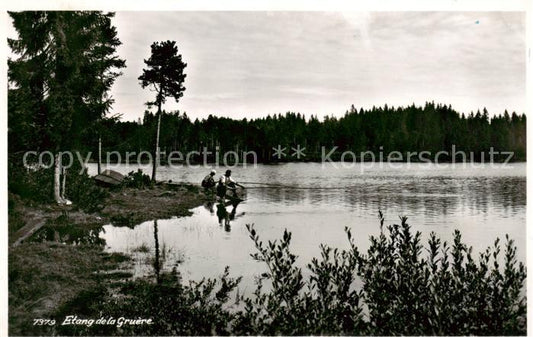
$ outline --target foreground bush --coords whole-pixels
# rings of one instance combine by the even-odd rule
[[[507,239],[502,266],[499,239],[476,260],[472,256],[472,249],[461,242],[460,231],[455,231],[453,246],[443,243],[432,233],[425,253],[420,238],[421,232],[413,234],[405,218],[401,218],[401,224],[390,226],[383,230],[384,220],[380,212],[381,232],[378,237],[371,236],[371,245],[366,254],[361,254],[353,242],[351,230],[345,229],[351,244],[351,250],[343,251],[322,246],[321,259],[313,259],[308,266],[311,272],[309,279],[304,281],[301,270],[295,263],[296,258],[289,249],[292,234],[285,232],[281,242],[270,242],[264,247],[253,227],[249,226],[250,235],[258,251],[252,258],[267,264],[269,270],[262,276],[271,282],[271,291],[261,292],[260,285],[253,297],[245,300],[245,309],[236,315],[236,334],[288,334],[292,335],[315,334],[388,335],[404,334],[413,335],[517,335],[526,333],[526,305],[522,290],[526,276],[525,265],[516,262],[516,250],[512,240]]]
[[[86,169],[81,170],[81,172],[75,169],[71,169],[72,173],[68,176],[66,186],[66,195],[73,203],[74,207],[78,208],[86,212],[91,213],[101,211],[105,206],[105,201],[109,194],[107,190],[96,185],[95,181],[89,176]]]
[[[50,204],[54,202],[53,190],[54,186],[54,168],[48,168],[40,167],[35,163],[30,163],[32,168],[24,167],[22,157],[22,155],[11,155],[8,161],[8,188],[10,192],[19,196],[22,200],[33,202],[37,204]],[[104,206],[104,202],[108,195],[107,191],[97,186],[92,178],[88,176],[86,169],[82,169],[78,161],[74,161],[72,167],[69,168],[65,186],[65,194],[66,198],[72,201],[74,207],[90,213],[101,210]]]
[[[360,253],[352,238],[351,230],[345,229],[352,248],[344,251],[321,246],[321,257],[314,260],[307,266],[312,274],[305,279],[296,263],[297,257],[290,252],[291,233],[285,231],[282,240],[265,243],[261,241],[253,226],[247,226],[258,252],[251,256],[266,265],[266,272],[261,275],[255,292],[247,298],[236,294],[237,306],[230,307],[231,295],[241,279],[231,279],[227,271],[219,280],[205,280],[185,286],[180,283],[179,274],[166,275],[160,284],[143,281],[130,282],[121,290],[126,296],[109,300],[103,305],[95,305],[95,312],[109,314],[151,318],[157,323],[153,325],[123,329],[82,331],[77,333],[108,334],[204,335],[210,334],[261,335],[338,335],[342,334],[357,335],[526,335],[526,303],[522,289],[526,276],[525,265],[516,261],[516,248],[508,237],[502,257],[499,239],[475,260],[471,250],[461,240],[461,234],[456,230],[452,246],[441,242],[432,232],[424,252],[419,231],[413,234],[406,218],[401,218],[401,223],[383,228],[383,218],[380,212],[381,234],[370,237],[371,245],[366,254]]]
[[[50,203],[53,199],[53,184],[54,174],[53,169],[37,169],[37,165],[35,168],[27,168],[23,166],[22,154],[18,154],[16,155],[10,155],[8,159],[8,187],[9,191],[21,197],[22,199],[38,203]]]
[[[226,267],[226,272],[217,280],[205,279],[185,285],[180,280],[180,275],[175,271],[162,275],[157,284],[146,280],[139,280],[127,283],[121,286],[121,293],[127,295],[119,297],[110,295],[109,290],[98,289],[98,294],[92,291],[90,296],[83,294],[60,308],[56,315],[59,319],[63,319],[67,315],[77,314],[81,317],[106,317],[153,318],[153,324],[146,324],[138,326],[125,325],[118,328],[114,325],[94,325],[90,327],[73,325],[57,326],[56,334],[63,335],[102,335],[106,336],[115,335],[150,335],[154,336],[165,335],[227,335],[231,333],[230,324],[233,320],[234,313],[227,308],[231,293],[240,281],[240,278],[236,279],[230,278]],[[76,312],[73,308],[80,308]]]
[[[124,179],[124,183],[123,181],[124,186],[140,189],[145,189],[143,188],[151,187],[152,184],[151,179],[149,175],[142,173],[144,172],[140,169],[139,168],[136,172],[132,171],[128,173],[128,174]]]

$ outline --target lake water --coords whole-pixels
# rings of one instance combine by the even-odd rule
[[[395,164],[395,167],[361,164],[346,167],[315,163],[290,163],[278,165],[264,165],[232,168],[234,178],[248,187],[246,200],[237,207],[230,226],[220,225],[217,215],[217,207],[201,206],[192,210],[193,216],[157,221],[159,243],[164,261],[163,268],[168,270],[177,265],[185,280],[219,276],[228,264],[231,275],[244,275],[240,289],[246,292],[253,288],[254,276],[265,271],[265,266],[252,260],[250,256],[255,250],[245,225],[254,223],[259,236],[264,240],[280,239],[285,228],[293,233],[292,251],[299,256],[298,262],[303,268],[314,257],[319,255],[319,243],[340,248],[348,248],[348,241],[344,232],[345,225],[351,228],[357,244],[363,252],[369,245],[369,235],[377,235],[379,231],[378,209],[385,214],[387,224],[399,223],[399,216],[405,215],[414,230],[422,231],[424,242],[432,231],[450,242],[455,228],[462,232],[464,242],[474,247],[476,254],[507,234],[517,243],[519,260],[526,261],[526,163],[481,165],[443,164]],[[100,237],[105,239],[108,251],[131,253],[135,259],[134,273],[138,276],[154,273],[150,264],[154,254],[154,221],[147,221],[132,228],[107,225]],[[211,168],[189,167],[159,167],[158,179],[198,184]],[[109,167],[123,173],[136,170],[139,165]],[[95,174],[97,165],[89,165],[89,174]],[[140,245],[149,248],[147,252],[139,251]],[[226,168],[216,168],[218,177]],[[152,172],[146,165],[143,172]]]

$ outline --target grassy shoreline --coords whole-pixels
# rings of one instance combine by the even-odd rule
[[[74,299],[92,294],[93,297],[103,293],[106,288],[113,287],[128,279],[131,275],[126,269],[130,257],[119,254],[111,254],[104,252],[104,246],[98,235],[104,225],[109,224],[132,226],[148,220],[190,215],[190,209],[202,204],[203,198],[197,187],[188,184],[178,185],[160,184],[151,188],[141,189],[127,188],[111,191],[105,202],[105,207],[96,213],[89,214],[75,208],[48,204],[41,204],[22,199],[13,193],[9,194],[9,317],[9,335],[40,335],[50,333],[50,327],[34,325],[34,319],[50,319],[60,311],[68,314],[69,306],[76,305]]]

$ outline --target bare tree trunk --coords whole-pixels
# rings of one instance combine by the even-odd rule
[[[67,171],[66,169],[62,167],[61,158],[59,151],[54,157],[54,199],[57,204],[64,205],[71,205],[72,203],[71,201],[65,198],[66,183],[66,179]]]
[[[64,201],[61,196],[60,191],[60,187],[61,165],[61,158],[59,154],[60,153],[56,153],[54,157],[54,199],[58,204],[62,204],[65,202]]]
[[[61,191],[60,195],[63,200],[67,199],[65,197],[66,177],[67,173],[67,172],[66,168],[62,167],[61,169],[62,173]]]
[[[98,174],[101,174],[101,137],[99,134],[98,145]]]
[[[155,152],[155,157],[153,160],[152,182],[156,182],[156,172],[157,164],[159,161],[159,140],[160,134],[161,114],[161,103],[159,103],[158,106],[158,121],[156,135],[155,149],[154,154]]]

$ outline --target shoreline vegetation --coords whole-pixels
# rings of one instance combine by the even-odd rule
[[[76,160],[71,167],[62,161],[65,153],[89,154],[137,152],[160,158],[159,154],[179,151],[198,154],[190,158],[197,163],[205,154],[208,162],[216,161],[216,152],[236,154],[236,161],[250,150],[257,154],[257,163],[273,163],[292,160],[294,147],[300,161],[319,159],[322,147],[355,154],[370,151],[375,154],[413,151],[435,153],[453,148],[474,155],[474,161],[486,160],[491,150],[514,153],[513,160],[526,161],[526,114],[506,111],[490,116],[488,111],[460,112],[445,104],[429,102],[419,106],[356,108],[353,104],[342,117],[326,116],[322,119],[293,112],[252,119],[238,120],[210,115],[207,119],[190,119],[185,112],[164,110],[167,99],[178,102],[185,89],[183,85],[186,77],[176,41],[154,42],[139,81],[142,87],[157,91],[140,121],[121,121],[121,115],[110,115],[114,101],[110,90],[127,62],[116,53],[122,43],[113,21],[115,13],[95,11],[25,11],[8,13],[17,36],[6,41],[12,54],[8,61],[8,230],[9,335],[307,335],[311,334],[388,335],[398,334],[431,335],[526,335],[526,307],[522,289],[526,276],[525,266],[516,260],[516,249],[510,240],[502,251],[499,241],[476,259],[461,241],[459,232],[450,246],[433,236],[425,247],[420,241],[420,233],[412,233],[404,217],[399,225],[383,228],[379,236],[371,238],[370,250],[360,253],[355,245],[345,252],[322,246],[322,254],[308,266],[312,276],[304,278],[290,249],[291,233],[286,231],[281,240],[263,243],[252,225],[247,228],[258,252],[252,257],[265,265],[265,272],[251,298],[238,295],[239,276],[233,277],[228,269],[218,280],[203,279],[184,285],[178,270],[160,272],[157,227],[154,220],[155,255],[154,266],[155,278],[131,280],[130,256],[106,253],[99,234],[107,223],[133,227],[142,221],[189,215],[191,209],[205,200],[197,185],[158,183],[155,160],[151,177],[139,172],[130,174],[123,185],[110,189],[99,187]],[[84,319],[108,317],[151,320],[151,325],[60,325],[71,314]],[[30,163],[23,163],[24,156],[31,153],[50,155],[45,169],[40,157],[33,155]],[[288,149],[284,157],[274,151],[275,146]],[[424,249],[429,249],[429,258],[422,258]]]
[[[238,294],[239,278],[227,270],[220,278],[198,280],[186,284],[181,280],[179,268],[162,272],[153,260],[155,276],[132,280],[130,256],[104,252],[104,243],[99,234],[105,224],[132,226],[148,220],[190,215],[190,209],[201,204],[206,198],[196,185],[152,183],[147,175],[129,174],[123,186],[109,190],[100,189],[86,174],[77,179],[71,179],[67,191],[74,192],[80,185],[98,201],[82,195],[76,197],[72,206],[59,206],[40,200],[37,191],[46,180],[35,180],[35,176],[42,178],[42,172],[23,171],[24,179],[11,171],[9,202],[9,296],[10,306],[9,335],[213,335],[274,335],[343,334],[360,335],[431,334],[444,335],[526,335],[526,300],[523,289],[526,273],[525,266],[516,260],[516,249],[511,239],[502,244],[498,240],[478,257],[472,256],[472,250],[462,242],[460,233],[456,231],[453,243],[442,242],[433,234],[425,245],[420,240],[421,232],[413,233],[404,217],[399,224],[383,228],[384,220],[380,212],[381,235],[369,238],[372,246],[365,252],[360,252],[352,239],[353,233],[345,230],[352,249],[345,251],[322,246],[320,255],[307,266],[312,275],[305,278],[290,249],[291,233],[286,230],[281,240],[263,243],[253,225],[246,226],[258,252],[251,257],[266,266],[256,289],[249,298]],[[119,317],[152,319],[152,325],[60,325],[69,314],[85,319],[107,317]],[[24,241],[14,244],[21,233],[40,222],[45,223]],[[55,319],[55,326],[34,325],[34,318]]]

